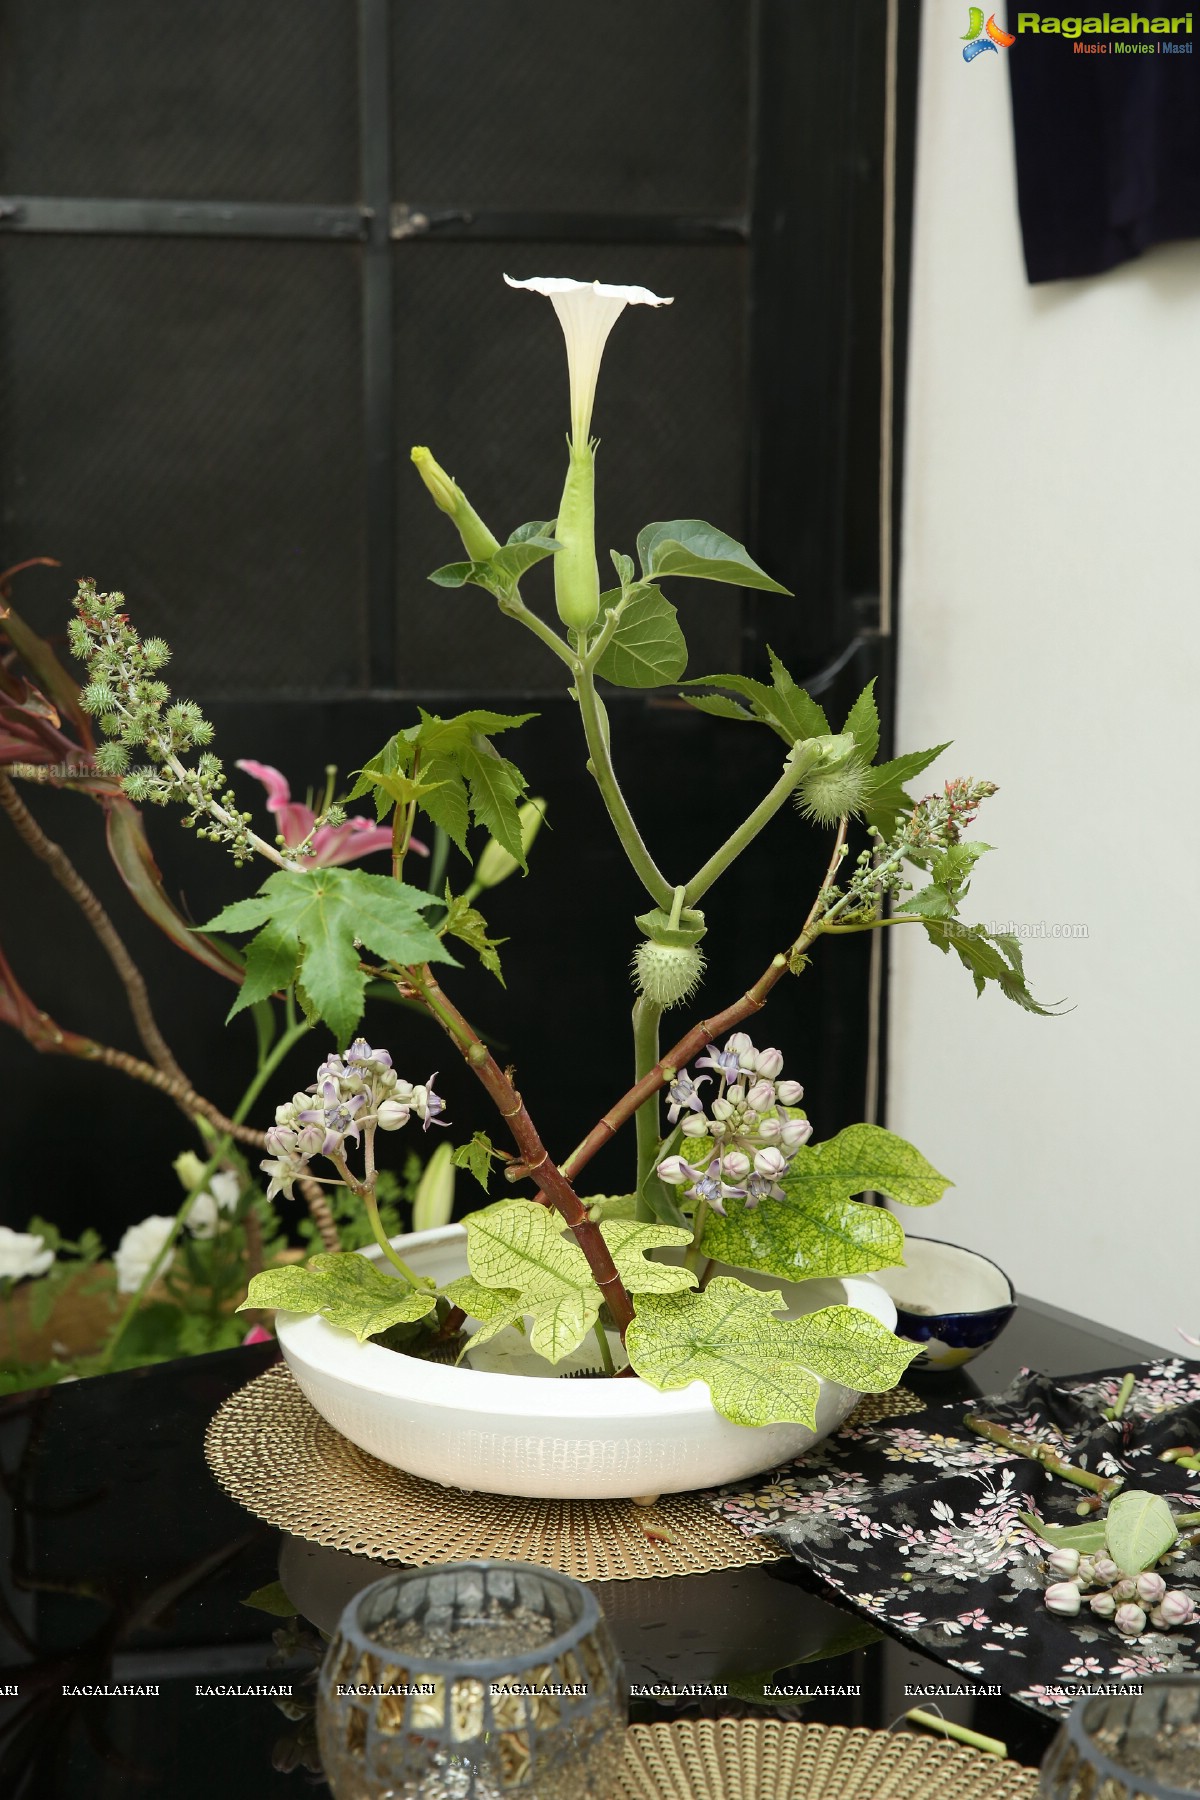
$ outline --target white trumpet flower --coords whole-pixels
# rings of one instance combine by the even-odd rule
[[[534,278],[519,281],[505,274],[504,280],[511,288],[530,290],[550,299],[564,333],[568,359],[572,439],[575,445],[587,444],[600,365],[607,338],[618,317],[628,304],[659,306],[673,303],[673,297],[660,297],[643,287],[581,282],[565,278]]]
[[[536,292],[551,300],[566,339],[570,393],[571,431],[568,471],[554,531],[558,550],[553,560],[556,603],[559,616],[571,631],[584,638],[599,612],[600,585],[595,552],[594,507],[594,455],[589,433],[600,364],[608,335],[627,304],[665,305],[673,302],[640,287],[578,282],[564,278],[536,278],[520,281],[504,276],[509,286]]]

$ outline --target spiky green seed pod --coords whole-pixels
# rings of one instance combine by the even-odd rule
[[[79,698],[81,707],[90,714],[106,714],[113,711],[117,704],[117,696],[110,684],[100,681],[94,681],[88,683],[81,691]]]
[[[705,965],[704,955],[696,945],[666,945],[650,939],[638,944],[631,961],[636,990],[653,1004],[665,1010],[686,1001],[700,984]]]
[[[869,766],[863,759],[851,737],[831,735],[822,745],[822,756],[803,776],[797,788],[796,801],[804,816],[822,825],[832,825],[845,816],[852,816],[860,810],[866,795]]]

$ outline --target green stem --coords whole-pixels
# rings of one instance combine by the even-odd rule
[[[372,1232],[384,1255],[413,1288],[420,1289],[427,1286],[399,1256],[390,1243],[380,1217],[377,1200],[373,1191],[359,1185],[356,1189],[363,1203]]]
[[[1122,1485],[1121,1478],[1107,1478],[1062,1461],[1056,1456],[1050,1446],[1018,1437],[1002,1426],[974,1415],[966,1415],[962,1421],[965,1427],[973,1433],[1038,1463],[1050,1473],[1104,1496],[1113,1495]]]
[[[449,837],[444,829],[439,826],[435,828],[430,861],[429,875],[426,891],[441,898],[449,850]]]
[[[700,1199],[693,1220],[693,1239],[684,1256],[684,1267],[694,1272],[705,1257],[700,1248],[700,1242],[709,1212],[708,1202]]]
[[[596,780],[613,826],[631,864],[653,902],[664,909],[670,909],[675,890],[659,870],[642,839],[617,780],[603,724],[591,669],[585,663],[579,667],[576,689],[589,756],[588,768]]]
[[[641,1198],[641,1190],[656,1162],[660,1145],[660,1118],[659,1095],[657,1090],[639,1106],[635,1116],[637,1167],[635,1191],[638,1218],[649,1221],[654,1217],[653,1212]],[[635,1082],[641,1080],[654,1068],[659,1058],[659,1024],[662,1009],[643,995],[635,1001],[632,1013],[635,1060]]]
[[[594,1327],[594,1332],[600,1351],[605,1374],[610,1377],[615,1374],[615,1366],[605,1328],[598,1318]]]
[[[554,629],[523,603],[515,592],[512,597],[499,602],[500,610],[534,633],[570,670],[574,677],[579,673],[579,659]]]
[[[225,1133],[215,1143],[209,1159],[185,1197],[158,1255],[147,1269],[118,1322],[104,1355],[101,1372],[111,1369],[115,1356],[143,1299],[177,1240],[196,1195],[203,1190],[230,1150],[232,1139]],[[261,1059],[256,1074],[245,1091],[231,1120],[235,1126],[243,1123],[265,1085],[289,1051],[311,1029],[306,1021],[291,1024],[266,1057]]]
[[[1123,1415],[1134,1390],[1136,1379],[1131,1371],[1124,1376],[1117,1396],[1113,1405],[1107,1412],[1107,1416],[1113,1420],[1119,1420]]]
[[[920,1708],[908,1710],[905,1716],[911,1722],[1000,1759],[1006,1759],[1008,1755],[1007,1745],[1003,1742],[986,1736]]]
[[[684,904],[690,907],[695,905],[726,869],[776,814],[793,792],[817,753],[809,746],[806,758],[798,750],[789,755],[782,774],[755,809],[693,876],[685,888]]]

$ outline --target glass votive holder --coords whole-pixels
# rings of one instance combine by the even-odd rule
[[[601,1800],[611,1792],[613,1762],[623,1755],[628,1696],[623,1670],[596,1600],[584,1584],[546,1568],[520,1563],[476,1561],[395,1572],[356,1595],[345,1608],[319,1675],[317,1713],[318,1738],[326,1778],[337,1800]]]
[[[1041,1767],[1039,1790],[1045,1800],[1196,1800],[1200,1793],[1200,1678],[1148,1678],[1138,1693],[1084,1697],[1078,1700],[1047,1752]]]

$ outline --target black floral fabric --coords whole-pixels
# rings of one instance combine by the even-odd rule
[[[713,1490],[712,1504],[748,1535],[771,1532],[834,1590],[838,1599],[925,1654],[1038,1710],[1070,1706],[1079,1690],[1166,1673],[1200,1675],[1200,1625],[1124,1638],[1085,1606],[1075,1619],[1049,1613],[1042,1602],[1044,1546],[1016,1515],[1024,1510],[1059,1525],[1074,1525],[1083,1491],[1026,1457],[982,1439],[961,1423],[967,1412],[1000,1424],[1022,1438],[1053,1446],[1061,1459],[1167,1497],[1176,1514],[1195,1508],[1200,1528],[1200,1473],[1158,1460],[1163,1449],[1188,1443],[1200,1449],[1200,1365],[1173,1358],[1137,1366],[1134,1390],[1119,1421],[1101,1416],[1117,1397],[1125,1368],[1057,1380],[1025,1370],[1004,1395],[928,1407],[921,1414],[844,1427],[799,1460],[780,1467],[753,1484]],[[1200,1543],[1197,1539],[1161,1567],[1170,1588],[1184,1590],[1200,1609]]]

